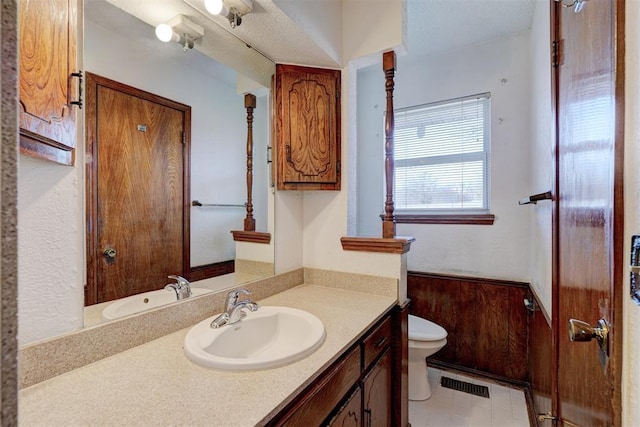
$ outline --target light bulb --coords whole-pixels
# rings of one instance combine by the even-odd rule
[[[155,33],[158,39],[163,42],[168,42],[172,40],[174,36],[174,34],[173,30],[169,25],[165,24],[160,24],[155,28]]]
[[[214,15],[226,14],[222,12],[225,8],[224,5],[223,0],[205,0],[204,2],[206,10],[210,13]]]

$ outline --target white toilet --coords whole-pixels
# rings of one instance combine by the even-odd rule
[[[439,351],[447,342],[447,331],[439,325],[417,316],[409,315],[408,317],[409,363],[408,367],[409,385],[409,400],[427,400],[431,395],[431,389],[428,381],[427,372],[427,368],[425,358]]]

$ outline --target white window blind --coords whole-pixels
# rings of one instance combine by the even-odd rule
[[[490,117],[490,93],[476,95],[396,110],[394,115],[395,123],[394,146],[395,170],[394,200],[396,210],[400,213],[430,214],[445,213],[486,213],[489,208],[488,188]]]

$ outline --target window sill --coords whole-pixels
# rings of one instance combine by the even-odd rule
[[[492,214],[436,214],[394,214],[395,222],[401,224],[459,224],[482,225],[493,225],[496,216]]]

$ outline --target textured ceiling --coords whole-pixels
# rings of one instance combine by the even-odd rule
[[[153,27],[182,13],[205,28],[205,38],[196,43],[196,49],[205,55],[230,66],[266,86],[272,70],[272,61],[335,68],[344,66],[334,52],[329,53],[321,48],[323,41],[313,38],[307,32],[311,29],[298,26],[283,10],[291,10],[291,2],[315,2],[322,5],[331,5],[333,11],[341,9],[335,3],[343,0],[254,0],[254,10],[244,17],[242,25],[232,30],[225,18],[206,14],[203,4],[204,0],[105,0],[85,0],[85,13],[89,19],[120,32],[129,33],[134,40],[142,37],[149,43],[153,43]],[[502,37],[527,30],[530,26],[536,0],[407,0],[407,47],[409,55],[418,56],[449,50]],[[348,0],[370,2],[371,7],[383,7],[386,0]],[[206,58],[193,59],[194,66],[208,67]],[[123,18],[121,10],[132,15],[138,20]],[[114,9],[111,4],[122,10]]]
[[[465,46],[484,42],[524,31],[530,28],[536,0],[407,0],[407,15],[408,37],[407,47],[409,54],[419,56],[458,48]]]

